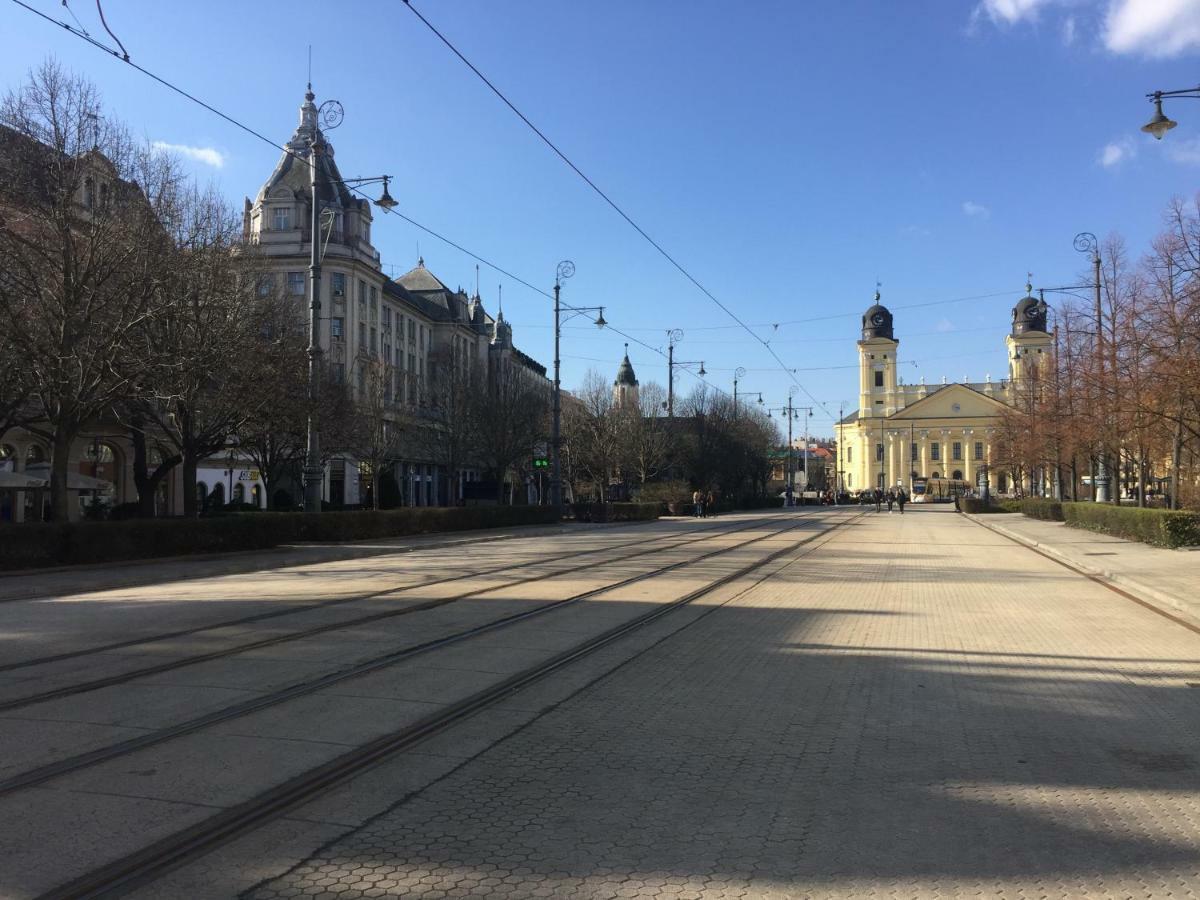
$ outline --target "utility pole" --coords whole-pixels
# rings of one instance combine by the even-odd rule
[[[733,382],[733,417],[735,421],[738,417],[738,386],[739,380],[747,373],[744,367],[739,367],[735,370]]]
[[[303,474],[304,512],[319,512],[321,508],[324,470],[320,458],[319,424],[317,418],[321,351],[319,338],[321,265],[320,242],[320,216],[321,206],[318,190],[318,161],[321,139],[314,114],[310,132],[309,151],[311,206],[309,282],[310,282],[310,300],[307,355],[308,361],[308,404],[306,452]],[[310,105],[314,98],[310,85],[306,100]]]
[[[560,352],[561,318],[560,292],[562,280],[573,276],[575,269],[574,264],[567,259],[558,264],[554,289],[554,373],[552,407],[552,452],[553,456],[550,495],[551,505],[562,511],[561,461],[561,403]]]
[[[674,347],[683,337],[682,329],[672,329],[667,331],[668,339],[668,396],[667,407],[669,419],[673,419],[674,393],[674,380],[673,376],[675,367],[680,366],[699,365],[698,375],[703,378],[707,373],[705,369],[703,360],[695,361],[682,361],[676,362],[674,358]]]

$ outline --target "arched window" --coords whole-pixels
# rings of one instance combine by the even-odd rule
[[[206,500],[208,497],[208,489],[206,484],[202,481],[198,481],[195,486],[196,494],[197,507],[204,508]]]
[[[963,472],[960,470],[955,470],[952,477],[956,480],[963,480]]]
[[[28,447],[26,454],[26,465],[42,463],[46,461],[46,456],[45,452],[41,446],[36,444]]]
[[[262,490],[260,485],[254,484],[251,489],[251,504],[256,508],[260,509],[263,507],[262,498]]]
[[[231,502],[238,503],[245,503],[245,487],[241,482],[234,485],[231,498]]]
[[[13,471],[15,466],[16,454],[16,450],[13,446],[6,444],[0,444],[0,471]]]
[[[931,476],[931,478],[936,479],[940,478],[941,477],[940,472],[936,471],[934,471]]]
[[[225,491],[223,483],[219,482],[214,485],[209,496],[209,506],[220,506],[225,504]]]

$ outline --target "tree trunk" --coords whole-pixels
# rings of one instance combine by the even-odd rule
[[[1183,435],[1182,412],[1181,404],[1181,414],[1177,421],[1172,446],[1172,463],[1170,509],[1179,510],[1179,493],[1181,484],[1180,473],[1180,468],[1182,461]]]
[[[198,460],[194,450],[190,448],[185,448],[182,457],[182,470],[184,502],[184,514],[186,518],[197,518],[199,513],[196,491]],[[230,502],[230,498],[226,498],[226,502]]]
[[[51,453],[50,481],[51,503],[51,520],[57,522],[67,522],[70,518],[70,493],[68,489],[68,476],[70,457],[70,451],[74,436],[74,430],[60,426],[55,430]]]

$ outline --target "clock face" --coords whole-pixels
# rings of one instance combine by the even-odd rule
[[[871,320],[875,326],[882,326],[885,322],[885,316],[881,313],[878,312],[873,315]]]
[[[1033,307],[1029,307],[1026,314],[1028,319],[1036,319],[1039,314],[1039,309],[1035,306]]]

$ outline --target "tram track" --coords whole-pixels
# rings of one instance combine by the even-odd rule
[[[424,581],[418,583],[316,602],[302,607],[274,610],[144,637],[134,638],[0,665],[0,673],[55,663],[178,638],[199,635],[207,632],[317,611],[406,592],[420,590],[466,580],[560,562],[588,555],[618,551],[630,547],[645,545],[646,539],[642,538],[608,546],[575,551],[548,558],[521,563],[498,566],[483,570]],[[703,534],[685,539],[671,546],[679,546],[700,541],[716,535],[733,533],[750,528],[767,519],[757,519],[740,529],[725,529],[720,525],[702,529]],[[494,588],[519,585],[551,575],[517,581]],[[17,706],[10,707],[0,702],[0,711]],[[644,552],[655,552],[653,548]]]
[[[181,737],[291,701],[481,635],[514,625],[605,593],[655,578],[774,538],[814,521],[824,523],[827,519],[805,518],[788,521],[784,527],[742,541],[581,592],[426,641],[365,659],[349,667],[295,683],[247,700],[115,743],[27,770],[0,781],[0,796],[38,785]],[[759,519],[747,526],[720,532],[709,537],[726,536],[755,527],[776,519]],[[827,528],[806,539],[804,543],[828,532]],[[650,552],[663,552],[672,548],[656,548]],[[456,602],[448,598],[438,603]]]
[[[451,703],[410,724],[376,737],[205,819],[42,894],[38,900],[78,900],[121,896],[262,826],[281,815],[483,709],[671,613],[808,545],[814,543],[864,514],[860,513],[833,521],[819,520],[827,527],[738,568],[676,598],[607,629],[464,698]],[[787,533],[803,523],[793,523],[770,534],[739,544],[738,548]],[[628,583],[643,580],[698,559],[628,579]],[[742,595],[743,591],[703,613],[702,617]],[[705,556],[711,556],[737,548],[725,548]],[[643,648],[635,653],[635,658],[650,648]],[[776,573],[767,573],[756,584]],[[555,608],[570,600],[556,602]]]

